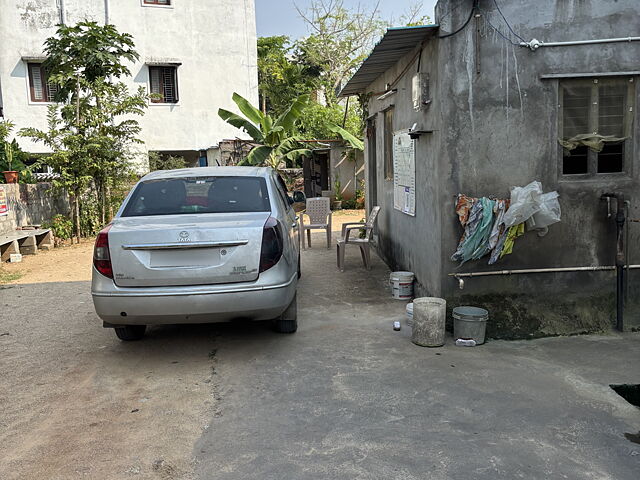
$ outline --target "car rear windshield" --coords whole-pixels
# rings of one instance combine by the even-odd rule
[[[214,177],[201,177],[177,178],[151,180],[140,183],[134,191],[122,213],[122,217],[166,215],[206,213],[259,212],[265,212],[271,210],[267,187],[265,179],[260,177],[224,176]]]

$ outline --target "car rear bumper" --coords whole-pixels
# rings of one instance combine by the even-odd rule
[[[115,286],[112,281],[95,272],[92,290],[93,303],[97,314],[105,322],[112,325],[145,325],[195,323],[211,323],[227,321],[236,318],[248,318],[254,320],[265,320],[275,318],[284,312],[293,299],[297,285],[297,274],[282,283],[266,285],[255,282],[251,284],[233,284],[206,286],[149,288],[124,288]]]

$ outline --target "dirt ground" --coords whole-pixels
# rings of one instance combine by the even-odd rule
[[[36,255],[25,255],[22,262],[13,264],[7,262],[0,267],[0,284],[25,284],[54,282],[91,281],[91,268],[94,239],[83,239],[80,244],[65,245],[49,251],[42,251]],[[333,232],[339,232],[343,223],[361,221],[365,215],[364,210],[344,210],[333,212],[332,228]]]
[[[476,349],[455,348],[451,336],[440,350],[413,346],[404,314],[405,303],[392,299],[388,289],[389,269],[374,255],[371,272],[364,269],[356,247],[347,251],[345,273],[336,270],[335,247],[324,249],[322,233],[315,233],[313,248],[302,252],[302,275],[298,287],[299,331],[294,335],[275,335],[266,322],[151,327],[142,342],[119,342],[111,330],[103,329],[92,307],[89,281],[48,281],[34,284],[36,259],[61,272],[85,272],[90,260],[91,243],[27,258],[21,284],[0,285],[0,480],[125,480],[281,480],[285,479],[434,480],[566,479],[637,480],[640,451],[630,439],[640,427],[639,410],[609,388],[609,384],[637,383],[637,366],[640,361],[640,334],[616,334],[603,337],[576,337],[516,342],[491,342]],[[345,215],[340,212],[334,216],[334,231],[345,221],[358,220],[361,213]],[[392,330],[393,320],[403,321],[401,331]]]
[[[115,480],[126,478],[164,480],[193,478],[194,459],[193,444],[209,427],[212,420],[222,415],[219,405],[222,394],[217,375],[218,338],[225,329],[244,326],[206,325],[151,327],[144,342],[121,343],[110,330],[102,328],[91,303],[90,283],[93,241],[88,239],[77,245],[69,245],[25,257],[22,263],[3,265],[5,278],[20,274],[20,278],[0,286],[0,471],[0,480],[36,479],[57,480],[84,478]],[[338,232],[343,222],[358,221],[364,216],[361,210],[335,213],[333,230]],[[323,234],[316,233],[314,247],[322,244]]]

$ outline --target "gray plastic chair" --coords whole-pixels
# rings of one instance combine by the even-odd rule
[[[344,272],[344,263],[345,249],[348,244],[359,246],[365,268],[370,271],[370,242],[377,217],[381,207],[376,205],[372,210],[366,222],[350,222],[342,225],[341,237],[337,242],[337,265],[341,272]],[[359,231],[365,229],[365,234],[364,238],[360,238],[358,233],[354,239],[349,236],[353,230]]]
[[[330,208],[330,197],[315,197],[306,199],[306,210],[300,214],[299,228],[300,240],[302,244],[302,248],[305,249],[305,244],[304,235],[306,230],[308,246],[311,247],[311,229],[322,229],[326,230],[327,244],[327,248],[330,249],[331,243],[331,228],[332,214]],[[304,224],[304,217],[305,213],[309,218],[309,224]]]

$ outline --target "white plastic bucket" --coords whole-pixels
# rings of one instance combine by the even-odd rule
[[[390,281],[392,296],[394,299],[405,300],[410,300],[413,296],[413,289],[414,273],[412,272],[399,271],[390,273]]]
[[[409,303],[406,305],[407,325],[412,327],[413,323],[413,303]]]

